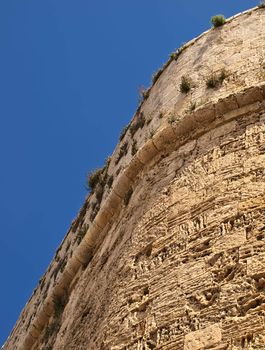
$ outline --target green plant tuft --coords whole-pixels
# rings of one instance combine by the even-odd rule
[[[168,122],[169,124],[173,124],[176,120],[176,117],[172,115],[171,114],[168,118]]]
[[[182,45],[174,52],[170,54],[170,59],[173,60],[177,60],[180,55],[184,50],[187,46],[186,47],[186,43],[182,43]]]
[[[216,15],[211,18],[211,22],[214,28],[220,27],[221,26],[225,24],[226,20],[224,16],[225,15],[220,14],[218,15]]]
[[[206,84],[207,88],[214,88],[220,86],[227,77],[227,74],[225,70],[224,69],[217,75],[216,73],[212,73],[208,78],[206,81]]]
[[[260,8],[265,8],[265,0],[261,0],[259,5],[257,6]]]
[[[215,74],[211,74],[208,78],[206,82],[207,89],[208,88],[214,88],[218,85],[219,81],[217,75]]]
[[[93,171],[90,172],[87,177],[87,185],[88,189],[92,190],[93,191],[97,185],[101,180],[102,176],[102,172],[103,170],[102,168],[98,168]]]
[[[178,56],[177,52],[174,52],[170,54],[169,58],[172,60],[177,60]]]
[[[187,93],[191,90],[192,86],[192,81],[190,77],[186,76],[182,76],[181,78],[180,89],[181,93]]]

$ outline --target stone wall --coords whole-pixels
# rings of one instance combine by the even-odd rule
[[[265,43],[265,9],[253,9],[230,20],[222,27],[213,29],[187,44],[177,59],[171,59],[135,114],[130,127],[143,117],[145,122],[132,136],[129,129],[121,142],[117,146],[105,171],[115,181],[110,185],[105,184],[103,195],[97,215],[91,220],[96,201],[96,191],[89,196],[57,252],[49,268],[30,299],[5,345],[4,350],[50,349],[127,350],[162,349],[166,350],[233,349],[262,349],[265,342],[264,314],[265,288],[264,263],[264,183],[265,131],[264,123],[265,73],[264,59]],[[207,88],[206,81],[213,75],[219,76],[224,70],[226,78],[213,89]],[[182,75],[192,80],[192,90],[186,94],[179,92]],[[127,153],[120,157],[120,149],[127,142]],[[137,143],[137,153],[131,154],[132,143]]]

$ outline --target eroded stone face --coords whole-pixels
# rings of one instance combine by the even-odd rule
[[[184,111],[193,98],[202,98],[205,93],[205,82],[199,80],[199,58],[214,63],[217,70],[228,62],[233,76],[219,91],[207,92],[207,99],[196,115],[183,114],[181,119],[173,125],[165,124],[165,120],[154,119],[150,125],[160,124],[161,132],[145,142],[133,161],[126,156],[121,164],[126,168],[113,182],[113,191],[107,190],[103,197],[102,207],[92,226],[88,219],[94,198],[90,197],[80,212],[78,226],[85,227],[84,240],[78,245],[73,224],[45,276],[25,308],[4,349],[9,350],[153,350],[207,350],[265,349],[265,343],[265,174],[265,114],[263,86],[255,88],[261,81],[259,60],[264,50],[263,33],[256,30],[264,24],[265,13],[259,10],[234,20],[218,32],[218,40],[215,47],[216,32],[211,32],[190,47],[192,61],[186,53],[177,64],[173,62],[163,74],[144,105],[142,110],[157,112],[161,106],[171,111],[175,109]],[[196,66],[194,79],[198,79],[197,89],[190,95],[183,97],[176,90],[177,83],[187,66]],[[143,128],[136,137],[141,146],[148,130]],[[127,194],[129,186],[133,191],[126,207],[123,203],[123,196]],[[218,60],[215,51],[221,47],[233,50],[233,55],[224,50]],[[213,43],[207,52],[201,50],[208,42]],[[117,170],[111,161],[109,170],[113,175]],[[175,106],[170,95],[177,95]],[[200,73],[206,77],[207,65]],[[252,89],[242,92],[245,88],[253,85]],[[210,104],[211,99],[220,102]],[[245,34],[248,39],[243,43]],[[254,37],[259,41],[250,41]]]
[[[190,143],[171,153],[149,169],[144,170],[137,178],[129,206],[121,211],[109,228],[108,232],[89,265],[81,274],[77,284],[73,287],[62,317],[61,327],[54,340],[53,349],[132,350],[161,349],[165,350],[238,349],[262,349],[265,341],[264,313],[265,297],[265,244],[265,207],[264,194],[265,187],[264,148],[260,141],[265,137],[264,112],[243,116],[225,127],[219,126],[198,138],[195,144]],[[174,177],[167,176],[171,164],[182,164],[175,170]],[[209,140],[210,147],[204,148],[204,139]],[[42,349],[44,344],[40,342],[35,349]]]
[[[220,344],[222,337],[220,326],[218,324],[216,325],[212,325],[208,327],[201,330],[198,330],[190,333],[185,336],[184,349],[185,350],[198,350],[202,349],[206,347],[213,347],[216,345]]]

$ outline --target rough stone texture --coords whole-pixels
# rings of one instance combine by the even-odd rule
[[[223,27],[212,30],[189,43],[178,59],[169,63],[134,116],[132,124],[143,114],[148,122],[131,137],[129,130],[114,151],[107,172],[114,177],[113,186],[105,186],[98,214],[91,220],[97,193],[89,196],[57,252],[52,262],[22,313],[4,347],[5,350],[153,350],[207,350],[265,349],[265,165],[265,72],[264,68],[265,40],[265,9],[255,9],[229,20]],[[223,84],[214,89],[207,89],[205,83],[211,73],[218,74],[224,67],[228,74]],[[189,74],[196,85],[188,95],[179,92],[180,76]],[[128,142],[129,151],[117,162],[121,144]],[[131,148],[133,141],[137,142],[138,152],[132,157]],[[175,121],[168,123],[168,115],[174,116]],[[196,101],[195,111],[190,105]],[[124,205],[124,197],[128,199],[128,205]],[[151,130],[156,133],[150,137]]]

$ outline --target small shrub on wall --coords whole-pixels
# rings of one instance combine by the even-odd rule
[[[220,15],[213,16],[211,19],[211,22],[214,28],[220,27],[221,26],[225,24],[226,20],[224,16],[225,15],[220,14]]]
[[[208,88],[215,88],[218,84],[219,81],[217,76],[215,74],[211,74],[208,78],[206,82],[207,89]]]
[[[225,70],[223,69],[219,74],[213,73],[207,78],[206,83],[207,88],[215,88],[221,85],[226,78],[227,78],[227,74]]]
[[[94,190],[97,184],[100,182],[102,173],[102,169],[100,168],[101,169],[97,169],[89,173],[87,177],[87,185],[89,189]]]
[[[168,122],[169,124],[173,124],[176,120],[176,117],[172,115],[171,114],[168,118]]]
[[[192,86],[192,81],[190,77],[186,76],[182,76],[180,85],[180,89],[181,93],[187,93],[191,90]]]

